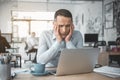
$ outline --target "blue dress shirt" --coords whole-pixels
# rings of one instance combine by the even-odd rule
[[[53,30],[48,30],[50,31],[46,31],[42,32],[42,33],[39,39],[39,45],[37,55],[37,62],[43,64],[49,64],[47,65],[53,67],[57,66],[58,61],[60,54],[61,50],[63,50],[65,48],[69,49],[82,48],[83,46],[83,39],[82,34],[78,31],[74,31],[71,38],[69,42],[65,43],[65,41],[59,42],[57,41],[55,36]]]

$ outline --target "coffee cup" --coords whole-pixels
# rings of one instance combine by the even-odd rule
[[[45,71],[45,64],[35,63],[36,64],[32,64],[30,67],[30,70],[35,73],[44,73]]]

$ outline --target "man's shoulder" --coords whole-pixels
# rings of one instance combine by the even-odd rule
[[[78,32],[77,33],[81,31],[75,30],[74,31],[74,32]]]
[[[3,36],[0,37],[3,41],[4,40],[7,39]]]
[[[73,34],[76,35],[77,34],[81,34],[81,32],[77,30],[74,30]]]

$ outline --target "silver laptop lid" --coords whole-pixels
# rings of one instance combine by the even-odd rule
[[[92,72],[94,68],[96,63],[97,63],[98,57],[98,55],[100,51],[98,48],[89,48],[85,49],[85,48],[83,49],[64,49],[61,53],[60,58],[58,63],[57,72],[56,70],[56,75],[65,75],[72,74],[83,73]]]

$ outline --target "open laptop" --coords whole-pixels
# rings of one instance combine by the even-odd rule
[[[92,72],[94,68],[96,63],[97,63],[98,57],[98,55],[100,51],[98,48],[84,48],[82,49],[64,49],[61,53],[59,60],[57,69],[56,70],[56,74],[54,75],[67,75],[72,74],[85,73]]]

